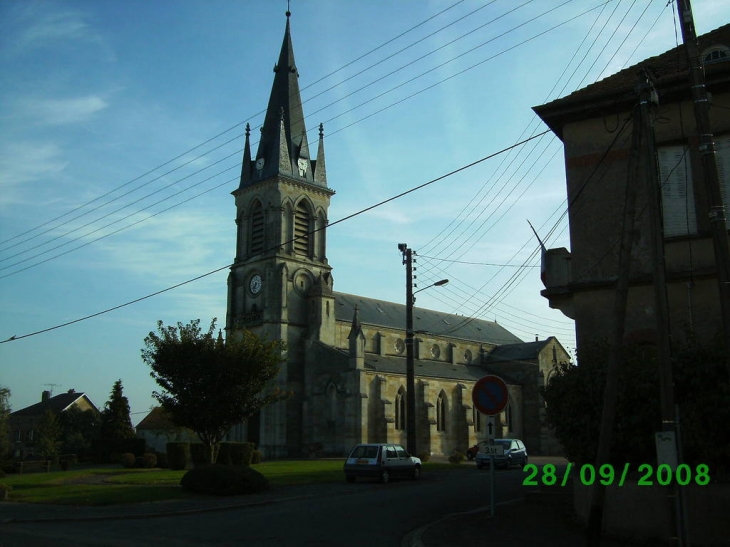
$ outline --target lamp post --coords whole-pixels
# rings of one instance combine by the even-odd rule
[[[403,253],[403,262],[406,266],[406,385],[406,411],[407,451],[415,456],[417,451],[416,441],[415,386],[414,351],[413,309],[415,301],[414,294],[435,286],[442,286],[448,283],[446,278],[413,292],[413,251],[404,243],[400,243],[397,248]]]

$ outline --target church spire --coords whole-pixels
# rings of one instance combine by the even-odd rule
[[[241,186],[246,186],[268,178],[283,175],[303,180],[317,186],[326,187],[326,183],[321,176],[315,178],[314,167],[316,163],[310,153],[298,80],[299,75],[295,61],[290,28],[290,13],[288,10],[284,36],[278,60],[274,68],[275,74],[264,122],[261,131],[261,137],[255,158],[249,159],[251,178],[247,181],[242,177]]]

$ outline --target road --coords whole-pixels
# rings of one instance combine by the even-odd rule
[[[433,522],[449,514],[469,511],[489,503],[489,471],[473,469],[426,474],[419,481],[401,480],[384,485],[363,480],[353,484],[323,485],[308,489],[307,496],[268,503],[182,516],[111,520],[11,523],[0,525],[0,547],[70,546],[173,546],[202,545],[231,546],[235,545],[258,546],[286,545],[290,546],[399,546],[402,538],[411,531]],[[520,468],[509,470],[498,470],[496,500],[500,502],[522,497],[527,487],[521,486],[524,475]]]

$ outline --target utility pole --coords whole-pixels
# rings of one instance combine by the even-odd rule
[[[662,434],[671,441],[671,447],[674,469],[678,463],[677,458],[680,452],[677,448],[677,428],[672,365],[669,314],[667,295],[663,229],[662,222],[660,184],[657,174],[656,148],[653,122],[650,116],[650,101],[641,100],[640,108],[642,120],[646,134],[646,158],[650,232],[655,298],[655,316],[658,341],[658,350],[660,401],[662,425]],[[686,542],[679,488],[675,481],[674,487],[667,489],[667,500],[672,532],[673,545],[684,546]],[[648,71],[642,71],[647,83],[651,83]]]
[[[407,451],[411,454],[415,455],[417,451],[415,404],[415,381],[414,358],[413,303],[413,251],[405,243],[402,243],[397,246],[403,255],[403,262],[406,266],[406,338],[405,342],[406,348],[406,411]]]
[[[610,462],[610,450],[615,422],[619,370],[622,364],[622,354],[630,273],[630,265],[635,219],[635,205],[638,182],[639,152],[641,143],[642,125],[639,109],[635,108],[633,114],[633,128],[629,164],[629,174],[627,178],[622,231],[620,242],[619,259],[613,313],[613,334],[610,347],[603,401],[601,424],[596,460],[596,467]],[[605,501],[605,487],[601,481],[596,481],[593,486],[587,529],[587,546],[592,547],[599,547]],[[644,77],[640,74],[637,86],[640,102],[650,100],[650,89]]]
[[[709,202],[709,216],[715,256],[715,265],[717,274],[726,354],[726,372],[730,380],[730,245],[728,240],[725,209],[723,205],[716,162],[714,141],[709,118],[708,96],[705,84],[704,70],[700,62],[697,39],[690,0],[678,0],[677,5],[683,40],[687,55],[689,67],[689,76],[699,141],[699,150],[702,161],[705,189]]]

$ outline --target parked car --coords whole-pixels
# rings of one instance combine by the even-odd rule
[[[524,467],[528,462],[528,455],[524,443],[518,439],[496,439],[488,444],[497,445],[502,445],[504,448],[504,452],[502,455],[494,456],[495,467],[503,467],[508,468],[516,464]],[[480,449],[475,458],[477,468],[479,469],[490,465],[490,456],[486,454]]]
[[[379,444],[363,444],[355,446],[350,453],[344,465],[344,472],[347,482],[355,482],[357,477],[375,477],[385,484],[393,477],[409,477],[415,479],[420,477],[422,463],[420,459],[411,455],[400,445],[381,443]]]
[[[481,441],[473,446],[467,449],[466,454],[467,459],[471,461],[476,457],[476,455],[480,450],[482,446],[489,444],[489,441]]]

